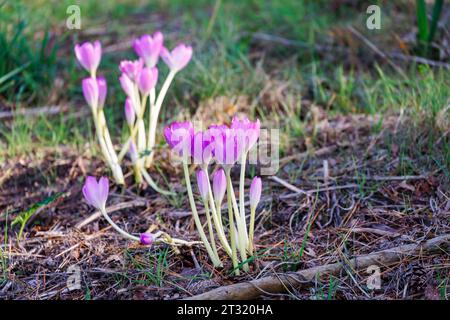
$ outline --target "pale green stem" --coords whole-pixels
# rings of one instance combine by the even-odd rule
[[[231,256],[231,249],[225,235],[222,223],[221,218],[219,219],[217,212],[213,195],[211,185],[209,178],[208,179],[208,188],[209,204],[211,208],[213,219],[218,235],[221,244],[228,255]],[[207,164],[201,167],[205,172],[207,177],[209,177]]]
[[[112,161],[110,153],[104,137],[103,132],[102,126],[99,120],[96,107],[91,108],[94,120],[95,129],[96,133],[101,149],[103,155],[105,159],[113,174],[116,183],[120,184],[124,184],[124,178],[120,166]]]
[[[150,186],[152,188],[159,193],[163,194],[164,195],[174,195],[174,193],[166,190],[161,189],[157,186],[155,182],[148,173],[144,167],[141,167],[140,169],[143,177]]]
[[[122,169],[119,164],[118,161],[117,155],[114,149],[109,132],[108,128],[106,124],[106,120],[102,108],[100,111],[100,125],[107,148],[108,148],[110,157],[111,163],[112,168],[111,168],[116,181],[120,184],[124,184],[124,179]]]
[[[145,111],[146,105],[147,97],[145,94],[140,102],[139,113],[137,113],[137,122],[136,124],[138,128],[137,139],[137,151],[140,153],[144,152],[146,145],[145,125],[143,119]],[[134,169],[136,177],[136,183],[140,184],[142,181],[142,177],[141,170],[144,166],[144,159],[140,157],[134,164]],[[139,101],[139,93],[137,90],[136,95],[136,100]]]
[[[112,220],[108,215],[105,208],[104,207],[100,209],[100,210],[104,217],[110,225],[124,237],[128,239],[140,242],[140,238],[132,235],[122,229],[112,221]]]
[[[142,152],[146,149],[146,145],[145,124],[143,119],[145,112],[146,106],[147,96],[143,96],[140,107],[140,111],[141,111],[137,116],[138,133],[138,137],[137,144],[138,151]]]
[[[187,163],[183,163],[183,167],[188,195],[189,200],[193,217],[198,231],[201,239],[204,244],[207,251],[215,267],[222,267],[222,264],[218,256],[214,254],[212,249],[204,232],[203,227],[199,218],[194,199],[190,179],[189,173],[189,169]]]
[[[91,108],[93,114],[96,132],[101,148],[103,154],[113,174],[115,180],[117,184],[125,184],[125,183],[121,167],[118,163],[118,159],[113,146],[111,140],[108,129],[106,123],[106,121],[102,107],[99,111],[98,105]],[[96,71],[92,69],[91,74],[91,78],[96,79]]]
[[[106,122],[106,120],[103,109],[104,108],[100,109],[98,113],[99,117],[98,120],[100,123],[100,127],[101,127],[104,138],[109,151],[110,156],[112,161],[117,163],[118,159],[113,145],[111,139],[108,128]]]
[[[222,204],[218,202],[216,204],[216,212],[218,217],[219,223],[223,231],[224,231],[223,223],[222,218],[221,208]]]
[[[231,248],[232,255],[231,255],[233,267],[236,276],[240,276],[240,271],[238,268],[238,263],[236,245],[236,240],[234,223],[234,219],[231,196],[230,192],[227,191],[228,212],[229,218],[229,232],[230,236]],[[228,188],[228,183],[227,185],[227,190]]]
[[[250,218],[249,235],[249,239],[248,248],[251,256],[252,255],[254,254],[254,230],[255,218],[256,208],[252,206],[250,208]]]
[[[155,105],[156,114],[156,118],[157,118],[161,107],[163,102],[171,83],[173,80],[176,73],[176,71],[173,71],[171,70],[168,75],[158,95]],[[157,121],[153,120],[154,123]]]
[[[247,247],[246,243],[246,239],[243,228],[242,229],[242,224],[237,203],[234,193],[230,174],[230,173],[229,169],[226,176],[227,180],[227,193],[230,193],[232,202],[233,209],[236,217],[236,222],[238,234],[238,247],[241,257],[242,262],[247,260],[246,247]],[[249,269],[248,264],[244,264],[243,267],[244,271],[248,271]]]
[[[216,246],[213,229],[212,225],[211,216],[207,199],[203,199],[205,209],[205,213],[207,218],[208,229],[210,237],[211,245],[215,255],[218,256],[217,248]]]
[[[148,113],[149,114],[148,129],[147,144],[147,148],[150,152],[150,154],[146,156],[145,165],[147,168],[150,167],[153,157],[153,152],[151,151],[152,147],[151,143],[152,139],[152,129],[151,131],[152,123],[152,119],[155,107],[156,91],[154,87],[150,92],[150,109]]]
[[[170,85],[173,80],[176,73],[175,71],[170,71],[162,86],[155,103],[154,108],[151,108],[151,117],[149,130],[149,134],[148,149],[150,150],[150,154],[146,163],[147,166],[150,166],[153,158],[153,153],[154,155],[153,149],[155,144],[157,123],[161,107]]]
[[[241,158],[241,169],[240,174],[239,195],[239,199],[240,211],[241,223],[243,231],[243,233],[245,236],[245,241],[248,242],[248,236],[246,223],[245,204],[244,193],[245,175],[246,163],[247,153],[244,152]]]
[[[135,136],[136,136],[138,130],[138,126],[135,124],[131,132],[130,136],[127,140],[125,144],[123,146],[120,152],[118,157],[118,161],[121,162],[128,151],[130,146],[131,142],[135,140]]]
[[[237,247],[239,251],[242,261],[247,260],[247,256],[246,249],[244,245],[242,233],[242,229],[239,224],[240,224],[240,220],[238,207],[236,201],[234,194],[233,185],[231,181],[230,169],[226,168],[225,172],[227,180],[227,194],[229,198],[228,205],[228,213],[231,207],[232,212],[233,211],[236,218],[237,232]],[[243,271],[248,271],[248,265],[246,264],[241,267],[245,270]],[[232,229],[230,226],[230,233],[235,233],[234,228],[234,223]],[[231,239],[235,241],[234,236],[230,235]]]

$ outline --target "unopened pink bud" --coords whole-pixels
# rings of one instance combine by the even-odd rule
[[[138,81],[138,85],[139,89],[143,95],[148,95],[153,88],[155,87],[158,77],[158,69],[156,68],[144,68],[141,72]]]
[[[154,235],[150,233],[143,233],[141,234],[140,235],[140,243],[143,245],[152,245],[152,244],[154,241]]]
[[[96,79],[90,77],[82,80],[82,89],[84,97],[89,106],[93,108],[97,108],[98,107],[99,95],[99,91],[98,84],[96,80]]]
[[[250,205],[252,208],[256,208],[260,200],[261,196],[262,189],[262,185],[261,178],[257,177],[254,177],[251,184],[250,189]]]
[[[201,170],[198,170],[196,175],[197,177],[197,182],[199,191],[201,196],[204,201],[206,201],[208,197],[208,177],[203,169],[199,169]]]
[[[134,94],[134,84],[132,80],[124,73],[120,76],[119,80],[122,88],[128,97],[132,97]]]
[[[125,117],[127,122],[130,127],[133,127],[135,122],[136,116],[136,115],[132,102],[131,98],[128,97],[125,102],[124,111],[125,109]]]
[[[98,104],[99,108],[102,108],[104,106],[106,98],[107,92],[107,83],[104,77],[99,77],[97,78],[98,92]]]
[[[219,169],[221,170],[216,171],[213,177],[213,192],[216,203],[220,205],[222,203],[225,193],[226,189],[226,185],[227,183],[225,173],[223,169]]]

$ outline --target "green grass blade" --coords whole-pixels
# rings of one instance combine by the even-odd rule
[[[30,65],[30,62],[28,62],[23,65],[9,72],[1,77],[0,78],[0,85],[1,85],[8,80],[13,77],[17,74],[21,72],[25,69]]]
[[[428,26],[427,13],[425,0],[416,0],[416,12],[417,16],[418,32],[418,39],[421,44],[425,43],[427,41],[428,37]]]
[[[436,32],[439,19],[442,12],[442,11],[444,0],[436,0],[433,9],[432,16],[428,38],[428,43],[431,43],[433,40]]]
[[[11,227],[13,227],[17,224],[21,225],[20,226],[19,232],[17,237],[17,241],[19,242],[26,224],[28,221],[34,214],[39,208],[46,206],[60,198],[63,194],[63,192],[57,192],[56,194],[51,196],[47,198],[42,201],[36,203],[26,210],[20,213],[11,223]]]

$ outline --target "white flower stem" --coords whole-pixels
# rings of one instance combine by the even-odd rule
[[[150,141],[154,141],[154,138],[152,138],[153,131],[152,130],[152,117],[154,117],[155,107],[156,94],[156,90],[154,87],[150,92],[150,105],[148,115],[149,113],[148,126],[147,147],[147,148],[150,152],[150,154],[146,156],[145,161],[145,165],[147,168],[150,167],[153,157],[152,142]]]
[[[118,162],[117,156],[113,147],[107,126],[102,106],[95,105],[90,107],[93,115],[96,133],[99,141],[102,152],[113,174],[116,183],[121,185],[125,184],[123,173],[121,168]],[[92,79],[96,80],[96,70],[92,69],[90,73]]]
[[[204,199],[203,202],[204,202],[205,212],[207,218],[208,230],[210,237],[211,245],[215,255],[218,256],[217,248],[216,246],[213,229],[212,225],[211,216],[207,199]]]
[[[256,208],[252,206],[250,208],[250,220],[249,233],[249,237],[248,248],[250,255],[253,255],[254,253],[254,230],[255,218]]]
[[[156,191],[164,195],[173,195],[173,192],[172,192],[159,188],[155,182],[148,173],[144,167],[142,167],[140,168],[142,175],[151,188],[152,188]]]
[[[214,224],[217,231],[220,242],[227,254],[231,257],[231,248],[226,238],[223,227],[221,217],[218,216],[216,206],[213,195],[211,185],[209,178],[207,180],[208,192],[209,204],[211,208],[213,219]],[[205,164],[202,168],[205,172],[207,177],[209,177],[207,164],[206,166]]]
[[[217,202],[215,205],[216,205],[216,214],[218,218],[219,222],[219,224],[224,234],[224,230],[222,218],[221,206],[222,204]]]
[[[149,137],[147,147],[150,152],[151,153],[147,156],[146,165],[148,168],[151,165],[153,157],[154,152],[154,148],[156,136],[156,131],[157,123],[161,107],[168,90],[174,78],[176,71],[171,70],[166,78],[155,102],[154,107],[152,107],[150,111],[151,113],[150,117],[149,130],[149,134],[148,132]]]
[[[233,210],[232,206],[231,193],[227,190],[227,201],[228,205],[229,223],[229,232],[230,236],[231,248],[232,255],[231,255],[233,267],[236,276],[240,276],[240,271],[238,268],[237,250],[236,245],[236,239],[234,223],[234,219]],[[227,184],[227,188],[228,190],[228,182]],[[228,177],[228,172],[227,175]]]
[[[234,193],[230,174],[230,170],[227,170],[226,174],[227,182],[227,193],[229,193],[231,197],[232,204],[233,210],[235,214],[238,234],[238,247],[242,262],[247,260],[246,247],[247,247],[246,242],[246,236],[242,227],[242,220],[241,220],[237,203]],[[249,267],[247,263],[243,265],[243,271],[249,271]]]
[[[124,237],[128,239],[140,242],[140,238],[132,235],[122,229],[116,224],[112,221],[112,220],[108,215],[104,206],[100,210],[104,217],[110,225]]]
[[[104,134],[106,126],[105,119],[100,116],[98,111],[96,107],[91,108],[93,114],[95,129],[102,153],[105,159],[113,174],[115,180],[117,184],[125,184],[124,179],[122,171],[116,160],[112,158],[111,153],[105,140],[105,134]]]
[[[118,157],[118,161],[121,162],[129,149],[130,146],[132,141],[134,141],[138,130],[138,126],[135,124],[131,132],[130,136],[126,142],[123,146],[120,152]]]
[[[183,167],[188,195],[189,200],[193,217],[198,231],[201,239],[204,244],[207,251],[215,267],[222,267],[222,264],[219,258],[213,251],[204,232],[203,227],[199,218],[194,199],[190,180],[188,164],[183,162]]]
[[[246,224],[245,203],[244,193],[245,181],[245,174],[246,164],[247,154],[248,153],[244,152],[241,158],[241,169],[240,174],[239,195],[239,199],[240,211],[241,223],[243,231],[243,233],[245,237],[245,242],[248,243],[248,236]]]

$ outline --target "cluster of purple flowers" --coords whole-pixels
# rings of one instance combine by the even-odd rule
[[[111,169],[117,184],[124,184],[123,174],[120,164],[125,154],[129,151],[135,170],[136,183],[142,183],[142,175],[149,176],[143,172],[144,166],[149,168],[152,162],[158,116],[168,89],[176,73],[183,69],[188,64],[192,57],[192,48],[182,43],[178,45],[171,51],[164,47],[164,38],[162,32],[157,32],[152,35],[144,35],[134,40],[133,47],[138,56],[137,60],[132,61],[126,60],[121,62],[119,66],[121,73],[119,80],[122,88],[127,97],[125,101],[125,118],[130,131],[130,136],[118,155],[115,150],[111,140],[103,111],[107,93],[107,84],[105,78],[97,75],[97,70],[100,64],[102,53],[102,48],[99,40],[93,43],[87,42],[75,45],[75,55],[82,66],[89,72],[90,76],[82,80],[82,88],[85,99],[92,111],[98,139],[105,160]],[[157,66],[160,56],[169,68],[169,72],[157,96],[155,87],[158,81],[158,71]],[[147,100],[149,100],[148,117],[147,127],[143,119],[146,112]],[[138,155],[146,153],[143,158]],[[154,183],[147,181],[153,187]]]
[[[256,208],[261,196],[262,183],[260,177],[254,177],[249,190],[250,208],[250,215],[248,223],[245,207],[245,164],[250,149],[255,146],[260,134],[260,122],[234,118],[230,126],[222,125],[213,125],[203,131],[195,132],[192,122],[174,122],[164,128],[164,137],[171,148],[183,158],[183,167],[192,214],[200,237],[214,265],[218,267],[223,265],[218,252],[221,247],[231,258],[236,274],[239,274],[239,260],[244,270],[248,271],[247,254],[254,254],[253,237]],[[124,117],[129,129],[129,138],[117,155],[110,137],[103,110],[107,93],[107,86],[105,78],[96,76],[102,53],[101,45],[98,41],[75,46],[75,54],[81,65],[91,74],[82,81],[83,94],[92,111],[97,137],[105,160],[111,169],[117,184],[125,184],[120,163],[125,154],[129,154],[134,167],[135,179],[139,184],[143,177],[152,188],[162,193],[167,193],[157,187],[145,168],[152,163],[158,115],[168,89],[176,73],[188,64],[192,56],[192,47],[180,44],[170,51],[163,46],[163,36],[159,31],[152,35],[145,35],[133,41],[133,47],[139,58],[133,61],[122,61],[119,66],[121,73],[119,80],[126,97],[124,108]],[[115,224],[108,215],[105,208],[109,189],[108,179],[103,177],[98,181],[93,177],[88,177],[83,188],[83,193],[87,202],[101,211],[106,220],[124,237],[148,245],[152,244],[162,233],[155,234],[145,233],[135,236],[128,233]],[[209,238],[206,234],[199,218],[192,190],[188,166],[191,162],[200,166],[196,174],[198,189],[205,208]],[[230,174],[231,169],[239,160],[241,167],[238,202],[234,192]],[[157,95],[156,89],[159,73],[157,67],[160,56],[170,70]],[[226,193],[228,204],[228,223],[222,218],[221,207]],[[208,171],[209,165],[214,162],[222,167],[214,172],[211,185]],[[187,244],[182,240],[167,237],[172,243]],[[148,109],[148,122],[147,127],[143,119]],[[221,246],[216,245],[217,238]]]
[[[234,117],[229,127],[225,125],[212,125],[204,131],[195,132],[192,122],[174,122],[164,128],[164,137],[171,148],[182,157],[191,207],[198,231],[213,262],[217,266],[221,265],[216,246],[215,235],[219,238],[222,247],[231,258],[236,269],[238,263],[237,250],[240,254],[241,261],[247,261],[247,253],[253,254],[253,238],[255,211],[261,195],[261,180],[258,176],[253,179],[249,192],[250,204],[250,221],[248,230],[245,209],[244,198],[245,163],[248,152],[256,143],[260,134],[260,120],[253,122],[247,119],[240,120]],[[196,174],[198,188],[205,207],[209,232],[209,241],[201,224],[197,222],[198,218],[197,210],[192,194],[189,173],[186,166],[192,162],[200,166]],[[230,176],[230,170],[239,160],[241,164],[241,177],[239,191],[239,209],[234,193]],[[228,227],[229,237],[225,237],[225,229],[222,221],[221,210],[222,203],[226,190],[228,195],[228,202],[229,218]],[[214,161],[222,167],[213,174],[213,187],[211,188],[208,172],[209,164]],[[248,270],[248,265],[244,264],[243,268]]]

